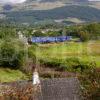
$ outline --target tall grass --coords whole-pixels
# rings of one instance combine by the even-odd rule
[[[67,59],[72,58],[76,58],[83,62],[95,62],[98,68],[99,66],[100,68],[100,61],[99,63],[100,57],[100,47],[99,43],[100,41],[92,41],[88,42],[81,43],[69,42],[58,43],[46,44],[39,44],[38,47],[34,53],[36,53],[36,57],[39,59],[44,59],[45,61],[48,60],[52,60],[52,61],[56,59],[57,59],[63,62],[64,61]]]

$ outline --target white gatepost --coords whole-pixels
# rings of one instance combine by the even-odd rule
[[[40,81],[38,72],[35,70],[33,73],[33,85],[40,85]]]

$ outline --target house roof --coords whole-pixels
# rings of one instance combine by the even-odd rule
[[[80,93],[79,88],[79,82],[77,78],[59,78],[57,79],[51,79],[41,80],[41,96],[37,99],[40,100],[80,100],[80,97],[79,94],[80,96],[79,91]]]
[[[5,93],[5,95],[9,95],[9,96],[13,93],[15,92],[16,96],[18,95],[18,98],[20,94],[20,97],[24,99],[20,99],[23,100],[28,100],[24,98],[32,98],[29,100],[33,99],[34,100],[81,100],[80,97],[80,89],[79,84],[80,86],[78,79],[76,78],[56,78],[52,79],[43,79],[39,80],[41,81],[40,87],[37,89],[40,91],[36,91],[38,93],[35,93],[35,88],[36,87],[32,85],[32,81],[24,81],[9,83],[2,84],[0,87],[2,91],[0,91],[1,95],[2,94],[1,92]],[[3,100],[5,99],[0,99]]]

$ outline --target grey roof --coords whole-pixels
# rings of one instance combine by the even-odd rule
[[[59,79],[51,79],[41,80],[41,94],[39,98],[37,99],[40,100],[81,100],[79,94],[80,96],[79,89],[79,82],[77,78],[61,78]]]

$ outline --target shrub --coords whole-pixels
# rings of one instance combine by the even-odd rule
[[[21,42],[14,40],[15,41],[9,40],[5,40],[1,43],[0,48],[0,66],[7,67],[20,68],[18,67],[22,66],[23,62],[24,62],[25,54],[24,46]]]
[[[82,31],[78,32],[78,34],[82,42],[83,41],[84,43],[84,41],[88,41],[90,36],[89,37],[89,33],[86,31]]]
[[[95,68],[96,66],[95,62],[90,62],[82,61],[76,57],[77,58],[73,57],[70,57],[72,58],[67,58],[65,61],[65,69],[69,71],[81,72],[85,72],[86,70],[90,70],[90,69],[94,64]]]
[[[86,70],[87,69],[89,69],[89,62],[82,62],[80,59],[73,57],[69,58],[68,58],[64,60],[58,59],[50,59],[46,60],[44,59],[40,59],[40,63],[41,65],[46,67],[53,68],[57,71],[71,71],[74,72],[72,71],[77,72],[75,71],[79,72],[82,72]]]
[[[79,79],[81,83],[81,88],[82,86],[81,90],[82,88],[82,92],[84,99],[85,100],[99,100],[100,98],[100,69],[98,72],[98,69],[93,66],[91,68],[91,65],[89,70],[85,70],[85,71],[79,78]]]
[[[55,68],[59,67],[61,63],[59,60],[55,59],[47,59],[49,60],[44,59],[40,59],[40,63],[46,67]]]

